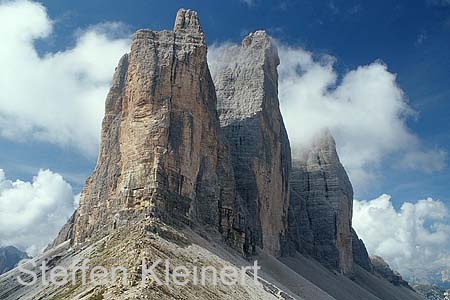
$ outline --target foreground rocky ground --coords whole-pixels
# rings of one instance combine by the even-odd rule
[[[0,277],[0,299],[10,300],[29,299],[74,299],[87,300],[110,299],[196,299],[200,300],[237,299],[272,300],[276,299],[353,300],[379,300],[422,299],[409,288],[392,285],[381,277],[377,277],[360,268],[356,272],[353,279],[328,270],[315,260],[300,255],[280,260],[263,252],[250,259],[245,259],[237,252],[220,241],[210,238],[208,232],[200,235],[188,228],[177,228],[149,221],[129,228],[123,228],[114,233],[87,247],[72,247],[66,242],[36,259],[38,267],[45,261],[49,267],[63,266],[71,270],[74,261],[90,260],[87,267],[102,266],[109,270],[116,266],[124,267],[129,271],[125,284],[119,275],[115,281],[102,286],[94,286],[87,280],[88,285],[83,285],[81,273],[77,274],[75,284],[69,283],[59,287],[54,285],[44,286],[39,277],[38,284],[30,287],[21,287],[17,281],[17,276],[23,274],[16,268]],[[226,286],[220,283],[213,285],[213,275],[209,274],[206,286],[190,284],[185,286],[165,285],[160,286],[148,279],[142,286],[142,259],[151,262],[170,259],[171,266],[185,266],[189,268],[207,266],[214,266],[220,269],[224,266],[232,266],[238,269],[244,266],[251,266],[255,258],[263,268],[255,284],[251,273],[247,273],[244,285]],[[164,278],[165,266],[161,265],[155,272],[159,278]]]
[[[122,229],[85,248],[70,248],[67,242],[37,259],[39,266],[43,260],[52,268],[56,266],[64,266],[73,271],[71,266],[74,261],[90,260],[87,267],[102,266],[109,270],[115,267],[124,267],[129,272],[125,284],[122,277],[118,276],[116,280],[104,286],[95,286],[88,281],[88,285],[83,285],[81,271],[77,274],[75,284],[69,283],[60,287],[54,285],[44,286],[39,277],[39,282],[36,286],[20,288],[16,279],[17,275],[24,275],[17,268],[0,277],[0,299],[124,299],[265,299],[304,299],[298,296],[289,296],[289,291],[260,277],[256,284],[251,273],[246,274],[244,285],[226,286],[218,280],[217,285],[213,284],[213,274],[208,272],[206,287],[201,284],[194,286],[192,282],[182,287],[173,284],[158,286],[156,281],[146,280],[142,286],[142,260],[146,260],[148,266],[157,261],[169,259],[172,266],[185,266],[190,269],[214,266],[219,270],[225,266],[231,266],[240,270],[240,266],[248,266],[253,263],[245,260],[232,250],[212,241],[208,241],[187,228],[183,230],[177,229],[161,224],[150,223],[145,225],[140,224],[133,228]],[[165,279],[165,267],[163,263],[155,272],[159,278]],[[316,295],[324,294],[319,299],[333,299],[318,289]]]

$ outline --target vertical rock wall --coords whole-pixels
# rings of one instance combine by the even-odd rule
[[[215,63],[216,68],[213,76],[217,94],[220,123],[229,146],[236,182],[236,188],[238,195],[238,201],[235,213],[238,227],[244,232],[250,245],[257,245],[274,255],[280,255],[281,245],[286,236],[289,193],[288,181],[291,162],[290,145],[279,108],[278,91],[278,77],[277,68],[279,61],[277,50],[269,36],[263,31],[257,31],[244,39],[241,46],[231,47],[222,52]]]
[[[354,264],[356,264],[360,266],[367,271],[371,273],[375,272],[374,271],[374,268],[364,242],[360,239],[359,238],[355,230],[353,228],[352,230],[352,238],[353,258]]]
[[[216,94],[206,60],[207,51],[204,34],[195,11],[179,10],[173,31],[154,32],[150,30],[139,30],[133,37],[130,54],[123,57],[118,65],[106,104],[106,111],[103,123],[101,147],[96,169],[84,188],[74,223],[74,242],[82,242],[94,235],[103,235],[121,225],[151,217],[218,229],[220,221],[220,203],[234,203],[233,176],[226,173],[232,168],[227,164],[228,150],[219,141],[219,121],[216,109]],[[229,189],[222,184],[231,178]]]
[[[339,270],[344,273],[351,273],[353,265],[351,221],[352,217],[353,191],[350,181],[338,157],[334,140],[329,132],[324,132],[308,150],[302,152],[293,163],[293,171],[291,177],[291,193],[289,219],[289,239],[291,246],[298,251],[309,254],[328,267]]]

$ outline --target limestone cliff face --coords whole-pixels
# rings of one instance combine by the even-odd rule
[[[216,107],[216,94],[206,60],[207,51],[204,34],[195,11],[179,10],[173,31],[160,31],[140,30],[134,34],[130,53],[121,59],[115,73],[112,86],[107,98],[102,130],[102,140],[96,169],[87,182],[80,200],[80,206],[74,218],[73,239],[77,244],[95,236],[101,236],[122,225],[136,222],[144,218],[154,218],[197,225],[207,228],[216,229],[220,226],[220,203],[235,203],[234,180],[228,160],[227,148],[220,142],[219,131],[220,127]]]
[[[335,141],[329,132],[324,132],[313,144],[310,149],[301,153],[297,160],[293,161],[293,170],[291,176],[291,189],[289,215],[289,243],[296,250],[312,256],[328,267],[339,270],[344,273],[351,274],[353,265],[352,242],[351,222],[352,218],[353,190],[349,179],[339,160],[336,150]]]
[[[354,263],[360,266],[370,273],[374,273],[374,267],[372,263],[369,255],[363,240],[359,239],[358,235],[354,229],[352,229],[352,239],[353,259]]]
[[[279,61],[277,50],[269,36],[263,30],[251,34],[244,39],[241,46],[231,47],[222,52],[215,63],[215,68],[213,75],[218,101],[217,105],[221,126],[229,147],[236,181],[237,201],[233,212],[235,216],[234,226],[238,227],[247,236],[247,243],[261,247],[270,254],[279,255],[286,235],[289,197],[289,177],[291,162],[290,144],[287,135],[279,107],[278,92],[278,77],[277,68]]]

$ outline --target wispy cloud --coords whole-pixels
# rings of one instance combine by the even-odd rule
[[[123,27],[120,23],[103,23],[78,32],[74,48],[63,51],[39,55],[34,45],[35,40],[47,38],[52,34],[54,23],[48,16],[44,7],[36,2],[26,1],[11,1],[0,3],[0,40],[3,45],[0,49],[0,64],[2,68],[0,79],[0,89],[3,91],[0,96],[0,135],[16,141],[34,139],[77,149],[86,154],[94,157],[97,151],[101,121],[104,109],[104,100],[108,91],[114,68],[120,56],[129,50],[129,40],[118,36]]]
[[[406,123],[407,118],[415,114],[409,106],[406,97],[397,83],[396,77],[383,62],[377,61],[357,68],[343,75],[340,81],[338,73],[334,70],[335,58],[328,56],[316,57],[305,49],[280,46],[281,63],[280,68],[280,95],[282,111],[285,119],[293,148],[298,150],[307,147],[313,137],[324,128],[330,129],[335,136],[342,161],[348,170],[357,190],[372,183],[377,176],[383,163],[393,155],[399,155],[404,157],[401,167],[429,172],[442,170],[446,164],[447,153],[438,149],[428,150],[421,142],[419,138],[410,131]]]
[[[415,44],[416,46],[420,46],[424,44],[424,42],[428,39],[428,35],[426,31],[424,30],[423,30],[418,34]]]
[[[397,165],[398,167],[411,170],[421,170],[427,173],[431,173],[435,171],[441,171],[446,168],[447,164],[448,156],[448,152],[444,150],[440,149],[435,150],[423,151],[410,151],[404,154],[402,158]]]

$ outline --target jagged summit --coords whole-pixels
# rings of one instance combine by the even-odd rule
[[[242,46],[232,46],[225,49],[219,53],[214,62],[213,67],[213,76],[219,100],[217,108],[220,116],[221,127],[226,126],[236,121],[242,120],[252,116],[256,113],[265,109],[270,110],[279,110],[278,89],[278,78],[277,67],[280,62],[277,49],[269,35],[264,31],[258,31],[249,35],[243,39]],[[267,92],[272,94],[266,97]]]
[[[250,33],[241,41],[242,47],[247,48],[251,46],[256,46],[259,42],[259,44],[263,43],[267,45],[264,46],[260,48],[266,48],[267,46],[272,47],[273,46],[272,42],[272,38],[269,36],[265,30],[259,30]]]
[[[194,32],[203,33],[202,27],[201,27],[198,15],[196,11],[188,10],[184,9],[180,9],[177,14],[173,30],[175,32],[183,30],[193,31]]]
[[[278,78],[277,67],[279,63],[278,53],[270,37],[263,30],[251,34],[244,39],[241,47],[237,46],[227,49],[219,56],[213,77],[218,100],[218,110],[221,126],[231,153],[232,162],[237,185],[237,191],[240,201],[237,206],[237,213],[244,218],[239,227],[250,237],[251,243],[263,248],[273,255],[280,255],[283,241],[286,235],[287,223],[288,197],[289,192],[288,181],[291,163],[290,145],[279,107],[278,92]]]
[[[279,59],[276,46],[270,35],[264,30],[259,30],[254,32],[250,33],[243,39],[241,44],[243,48],[251,48],[264,49],[268,52],[273,52],[270,54],[266,53],[268,59],[272,58],[274,61],[278,61],[277,66],[279,63]]]

